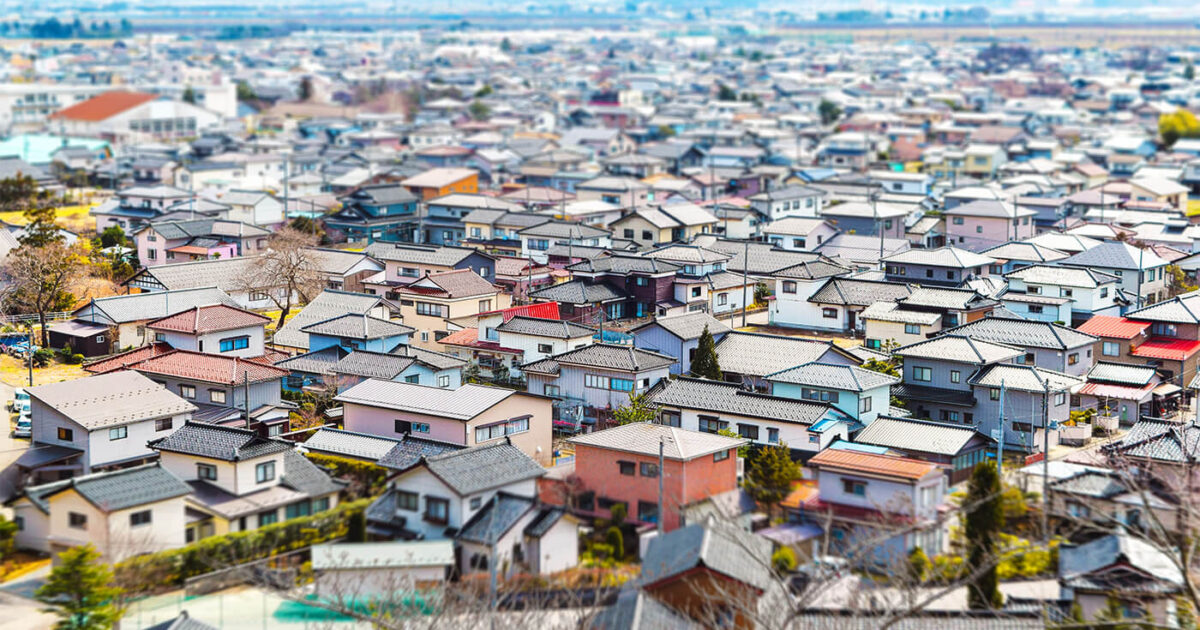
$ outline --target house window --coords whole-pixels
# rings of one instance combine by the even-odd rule
[[[1002,265],[990,265],[989,270],[991,274],[997,274],[997,275],[1002,273]]]
[[[546,344],[539,343],[537,346],[537,352],[545,354],[550,354],[553,352],[553,348],[551,344]]]
[[[921,330],[919,324],[905,324],[905,333],[915,335],[920,334]]]
[[[804,249],[806,245],[805,238],[793,238],[793,247],[799,249]]]
[[[1108,296],[1108,288],[1106,287],[1102,287],[1100,291],[1100,298],[1107,298]]]
[[[658,517],[658,507],[656,502],[638,501],[638,512],[637,516],[638,520],[647,523],[657,523]]]
[[[867,484],[866,482],[849,479],[842,479],[843,489],[844,493],[856,496],[865,497]]]
[[[696,298],[701,297],[702,293],[702,288],[698,286],[691,288],[691,297]]]
[[[237,350],[246,349],[249,347],[249,336],[240,336],[231,338],[221,339],[219,343],[219,348],[220,352],[229,352]]]
[[[959,216],[955,216],[952,221],[954,225],[963,225],[964,223],[964,218]]]
[[[838,310],[835,308],[823,308],[822,310],[823,318],[836,319],[838,315]]]
[[[755,425],[738,423],[738,434],[740,437],[755,441],[757,441],[759,436],[759,427]]]
[[[1120,356],[1120,345],[1116,342],[1103,342],[1102,349],[1102,354],[1106,356]]]
[[[197,465],[197,478],[202,480],[211,481],[216,481],[218,474],[217,469],[214,465],[199,463]]]
[[[65,428],[57,428],[57,439],[61,441],[73,441],[73,430]]]
[[[719,418],[708,416],[700,416],[698,422],[698,430],[702,432],[712,433],[716,433],[721,430],[728,428],[728,422],[720,420]]]
[[[221,404],[227,403],[227,394],[225,390],[219,389],[210,389],[209,392],[210,402]]]
[[[951,383],[960,383],[961,379],[961,372],[958,370],[950,370],[950,379]]]
[[[278,522],[278,518],[277,511],[273,510],[272,511],[264,512],[258,514],[258,527],[262,527],[273,524]]]
[[[69,522],[69,527],[76,529],[87,529],[87,515],[75,512],[71,512],[68,514]]]
[[[989,399],[995,401],[1000,400],[1001,390],[998,388],[991,388],[989,391]]]
[[[473,510],[477,510],[481,508],[482,502],[482,497],[472,497],[469,502],[469,509]]]
[[[634,239],[634,230],[627,228],[623,230],[623,234],[624,238],[630,240]]]
[[[489,298],[485,300],[480,300],[478,304],[479,313],[483,313],[491,310],[492,302]]]
[[[155,341],[158,342],[162,342],[166,340],[166,336],[165,333],[157,332],[156,332],[154,336]]]
[[[448,388],[450,385],[450,375],[444,374],[437,376],[438,387],[444,388]]]
[[[643,462],[639,464],[639,471],[641,476],[646,477],[657,477],[659,473],[658,465],[653,463]]]
[[[653,236],[652,232],[647,230],[643,230],[641,234],[642,236],[642,240],[653,240]]]
[[[865,396],[860,399],[859,409],[860,413],[866,413],[871,411],[872,407],[872,398],[869,396]]]
[[[728,304],[728,293],[720,293],[717,297],[717,305],[723,306]]]
[[[124,439],[127,437],[127,427],[125,426],[109,428],[108,436],[110,441],[114,441]]]
[[[1071,517],[1080,518],[1090,518],[1090,507],[1080,502],[1071,500],[1065,502],[1066,511]]]
[[[617,461],[620,475],[631,476],[635,475],[636,465],[635,467],[635,462],[623,461]]]
[[[286,506],[285,511],[285,520],[289,520],[291,519],[310,515],[312,511],[312,507],[310,501],[304,500]]]
[[[413,268],[404,267],[399,270],[399,275],[409,277],[419,277],[419,269]]]
[[[820,440],[820,435],[816,433],[811,433],[811,431],[808,435],[808,440],[810,444],[819,444]]]
[[[423,302],[416,302],[415,306],[416,314],[423,316],[442,317],[443,309],[443,305]]]
[[[959,412],[955,411],[941,410],[941,420],[948,422],[958,422],[960,418]]]
[[[1177,329],[1175,324],[1170,324],[1161,322],[1157,322],[1152,325],[1152,334],[1159,336],[1166,336],[1175,337],[1177,334]]]
[[[791,294],[795,294],[797,291],[797,283],[793,281],[783,281],[782,284],[782,293]]]
[[[773,444],[779,444],[779,429],[775,428],[768,428],[768,443]]]
[[[270,296],[266,292],[260,291],[250,291],[248,297],[250,301],[263,301],[268,300]]]
[[[404,382],[410,384],[419,384],[419,380],[420,374],[415,374],[413,375],[409,375],[404,377]]]
[[[1066,392],[1057,392],[1055,395],[1054,405],[1059,406],[1066,404],[1067,396]]]
[[[405,491],[397,491],[395,495],[397,509],[402,510],[415,512],[419,510],[419,497],[417,493]]]
[[[180,394],[181,396],[188,399],[195,399],[195,386],[182,384],[179,386]]]
[[[258,464],[255,469],[257,483],[262,483],[273,480],[275,477],[275,463],[272,461]]]
[[[560,396],[560,388],[558,385],[550,384],[544,384],[544,395],[554,397]]]
[[[1068,365],[1076,365],[1079,361],[1079,353],[1070,353],[1068,356]]]
[[[135,512],[130,515],[130,526],[135,527],[150,524],[152,520],[152,510],[142,510],[144,511]]]
[[[713,461],[718,462],[723,461],[729,458],[730,451],[728,449],[715,452],[713,456]]]
[[[430,432],[430,426],[428,423],[420,422],[412,422],[412,432],[415,433],[426,433],[426,434]]]
[[[611,389],[615,391],[623,391],[628,392],[634,390],[634,383],[632,380],[615,378],[610,378]]]
[[[394,432],[398,434],[406,434],[412,432],[412,423],[409,421],[397,419],[394,422]]]
[[[1041,305],[1034,305],[1030,304],[1032,305],[1028,305],[1028,312],[1034,314],[1040,314],[1044,312],[1044,307]]]
[[[599,389],[609,389],[609,377],[591,374],[584,374],[584,383],[585,387]]]
[[[932,379],[932,369],[927,367],[922,367],[914,366],[913,371],[913,378],[915,381],[930,382]]]
[[[1016,432],[1028,433],[1032,433],[1033,429],[1032,424],[1027,422],[1012,422],[1012,430]]]

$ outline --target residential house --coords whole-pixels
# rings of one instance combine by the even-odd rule
[[[989,270],[991,275],[995,276],[1009,273],[1015,270],[1035,265],[1048,264],[1067,258],[1069,254],[1043,246],[1031,241],[1011,241],[982,251],[983,255],[993,258],[997,261]]]
[[[801,185],[791,185],[781,188],[757,193],[748,197],[750,208],[763,217],[770,225],[786,218],[821,218],[826,193],[822,190]]]
[[[81,335],[76,331],[56,332],[57,324],[50,328],[50,347],[60,348],[69,342],[74,350],[90,357],[103,355],[143,345],[153,340],[153,335],[146,330],[145,324],[152,320],[161,318],[199,306],[216,304],[235,305],[234,301],[225,293],[215,287],[151,292],[95,298],[75,310],[71,321],[86,325],[86,334]],[[91,338],[88,344],[78,342],[82,338]]]
[[[602,425],[615,409],[628,403],[631,396],[644,393],[670,374],[670,366],[679,360],[673,357],[633,347],[602,343],[597,343],[555,355],[542,360],[524,364],[521,368],[525,375],[529,392],[555,398],[560,421],[570,423],[575,430],[581,429],[581,423]]]
[[[173,348],[226,356],[246,358],[263,356],[265,327],[272,319],[252,312],[222,304],[196,306],[172,315],[147,322],[145,326],[153,335],[153,341],[157,343],[167,343]]]
[[[845,439],[861,426],[852,416],[841,411],[828,401],[795,398],[757,393],[743,389],[739,384],[680,376],[664,382],[647,396],[657,411],[657,423],[673,427],[713,434],[723,430],[733,431],[753,445],[787,445],[794,459],[805,460],[839,439]]]
[[[282,278],[268,276],[261,271],[263,261],[257,256],[250,256],[168,264],[141,269],[123,283],[127,288],[150,292],[215,287],[228,295],[243,309],[264,309],[277,308],[273,297],[282,299],[289,289]],[[300,297],[292,291],[293,304]]]
[[[478,194],[453,193],[448,195],[426,200],[421,225],[422,231],[420,242],[441,245],[454,245],[462,242],[468,233],[465,225],[468,218],[478,210],[500,211],[504,213],[520,211],[521,206],[513,202]]]
[[[29,387],[32,446],[26,457],[17,459],[16,465],[23,476],[33,482],[135,465],[153,459],[154,453],[145,445],[149,439],[169,433],[185,422],[198,409],[193,403],[175,394],[143,375],[131,372],[120,372],[80,379]]]
[[[945,210],[947,242],[971,251],[979,251],[993,248],[1003,243],[1031,238],[1035,235],[1035,228],[1032,219],[1037,213],[1032,210],[1014,205],[1010,202],[995,200],[976,200]]]
[[[418,347],[435,350],[439,349],[439,342],[452,331],[449,325],[450,320],[506,308],[510,305],[511,296],[503,293],[494,285],[469,268],[455,271],[431,273],[408,284],[395,287],[391,293],[400,305],[399,311],[403,321],[416,330],[413,343]]]
[[[555,325],[560,322],[558,304],[554,302],[545,302],[506,308],[482,313],[476,317],[474,327],[465,327],[445,336],[440,342],[449,354],[470,361],[479,368],[481,375],[496,379],[519,379],[519,369],[526,351],[537,352],[539,346],[547,340],[536,337],[528,337],[518,332],[505,333],[503,341],[497,329],[506,322],[520,316],[538,321],[531,329]],[[546,328],[546,332],[569,335],[566,343],[578,346],[584,343],[582,327],[556,329]],[[513,343],[512,347],[506,346],[503,342]],[[590,343],[590,334],[585,342]],[[557,344],[551,343],[551,350]]]
[[[902,357],[904,362],[903,382],[893,387],[894,396],[907,401],[912,416],[974,426],[976,401],[969,379],[982,367],[996,363],[1009,363],[1023,353],[1017,348],[965,337],[946,335],[904,346],[894,350],[892,355]]]
[[[48,120],[62,134],[81,137],[102,138],[114,142],[136,142],[176,140],[196,136],[199,132],[220,122],[221,118],[216,112],[182,101],[167,99],[154,94],[129,91],[115,90],[99,94],[87,100],[62,109],[50,115]]]
[[[1081,545],[1065,544],[1060,547],[1059,576],[1060,598],[1077,605],[1085,621],[1105,619],[1114,602],[1125,619],[1170,619],[1177,614],[1177,599],[1185,587],[1185,581],[1172,559],[1158,547],[1135,534],[1119,531]]]
[[[704,311],[716,314],[736,312],[755,299],[757,279],[751,279],[747,275],[728,272],[725,267],[732,256],[696,245],[673,244],[655,249],[644,254],[648,258],[666,262],[678,266],[675,276],[673,300],[658,305],[658,313],[670,315],[680,312],[693,312]]]
[[[447,540],[427,540],[429,541],[348,542],[325,543],[311,546],[314,589],[317,596],[331,602],[352,595],[356,600],[382,603],[399,601],[432,586],[439,586],[450,579],[456,564],[453,541]]]
[[[1059,425],[1069,420],[1071,391],[1083,383],[1082,378],[1036,366],[993,363],[982,367],[969,380],[976,402],[974,410],[977,430],[986,435],[998,435],[996,439],[1004,442],[1006,448],[1029,453],[1044,452],[1047,447],[1057,445],[1060,437]]]
[[[1120,315],[1121,307],[1128,303],[1120,291],[1119,277],[1085,267],[1065,267],[1037,264],[1004,274],[1009,287],[1000,298],[1011,311],[1029,319],[1060,322],[1077,326],[1097,315],[1110,317]]]
[[[789,217],[774,221],[762,227],[760,232],[766,241],[782,249],[788,250],[811,251],[833,237],[838,234],[838,230],[823,219],[815,218]]]
[[[874,159],[872,148],[873,143],[866,134],[858,132],[840,132],[826,136],[817,150],[816,160],[818,166],[848,168],[855,171],[860,171],[866,168],[869,162]]]
[[[990,266],[996,263],[995,259],[951,246],[934,249],[914,249],[884,257],[883,260],[886,279],[890,281],[929,284],[945,286],[958,286],[968,279],[990,275]]]
[[[519,255],[521,247],[518,231],[553,220],[550,215],[527,212],[523,212],[481,209],[472,211],[462,219],[465,236],[464,245],[493,252],[501,252],[511,255]]]
[[[864,311],[877,302],[889,303],[908,296],[913,291],[908,284],[834,276],[826,280],[807,300],[821,311],[821,323],[830,329],[852,334],[862,333],[865,329],[865,322],[861,316]],[[825,317],[830,311],[834,314],[833,318]],[[833,322],[826,322],[827,318],[838,320]]]
[[[578,541],[580,534],[580,521],[561,507],[543,504],[535,498],[499,491],[465,523],[454,538],[461,549],[459,571],[463,574],[488,571],[490,561],[499,564],[498,574],[506,578],[524,575],[551,575],[575,568],[578,563]]]
[[[585,260],[567,266],[574,277],[571,281],[547,287],[533,292],[530,296],[535,302],[553,301],[559,303],[559,313],[562,318],[588,325],[631,317],[644,317],[672,306],[679,266],[656,258],[621,254]]]
[[[632,241],[641,247],[653,247],[675,242],[690,242],[696,235],[712,233],[719,219],[707,209],[691,203],[677,203],[668,205],[642,206],[637,207],[609,225],[614,236]]]
[[[157,462],[106,472],[98,472],[26,488],[5,503],[11,508],[17,528],[13,539],[17,547],[34,550],[46,554],[57,554],[72,548],[91,544],[105,562],[117,562],[138,555],[178,549],[185,544],[185,497],[192,492],[189,486]]]
[[[609,514],[612,505],[619,503],[627,506],[629,518],[643,524],[662,524],[664,532],[673,531],[684,525],[684,512],[689,506],[708,501],[713,497],[738,492],[738,447],[745,444],[747,440],[650,423],[633,423],[573,437],[568,440],[575,449],[575,474],[579,482],[576,510],[602,517]],[[659,512],[660,482],[662,504]]]
[[[521,256],[543,264],[547,263],[549,258],[548,251],[555,246],[580,246],[606,249],[612,246],[611,234],[606,230],[591,226],[556,220],[552,220],[519,230],[517,235],[521,243]]]
[[[453,193],[473,194],[478,193],[478,172],[471,168],[443,167],[429,170],[401,181],[401,185],[420,199],[427,202],[433,199],[444,197]]]
[[[190,220],[149,223],[132,234],[136,244],[138,261],[145,267],[180,262],[259,254],[266,248],[270,231],[256,226],[238,222],[213,219]]]
[[[192,492],[185,497],[187,512],[185,542],[190,543],[215,535],[247,531],[335,508],[344,483],[331,479],[329,475],[296,451],[291,442],[273,438],[264,438],[254,431],[240,428],[188,422],[168,436],[151,441],[148,445],[158,453],[162,467],[187,483]]]
[[[1200,292],[1191,292],[1127,313],[1125,320],[1135,322],[1149,322],[1148,338],[1135,337],[1127,347],[1127,355],[1140,363],[1157,367],[1166,380],[1178,374],[1181,380],[1186,379],[1200,367],[1200,315]]]
[[[180,202],[195,197],[192,192],[175,188],[170,186],[159,185],[157,186],[136,186],[119,190],[114,197],[91,208],[88,213],[95,218],[97,233],[101,233],[106,229],[113,226],[120,227],[129,235],[138,227],[148,223],[167,213],[167,208]]]
[[[844,203],[826,206],[821,212],[820,217],[843,233],[850,234],[880,236],[890,239],[906,239],[906,219],[916,208],[910,205],[879,201],[866,202],[858,201],[849,201]]]
[[[368,378],[339,394],[335,399],[343,404],[343,425],[346,430],[380,436],[397,437],[407,435],[467,446],[485,445],[504,438],[536,461],[549,461],[551,454],[551,400],[544,396],[497,387],[469,384],[453,389]]]
[[[905,457],[937,464],[943,468],[951,487],[969,479],[976,465],[991,458],[996,442],[972,426],[880,415],[854,437],[854,443],[885,448]]]
[[[391,351],[399,345],[408,343],[414,329],[397,321],[383,319],[357,313],[349,313],[307,325],[299,330],[308,335],[308,346],[310,351],[319,351],[332,346],[338,346],[350,352],[361,350],[386,353]]]
[[[985,297],[975,289],[958,289],[918,286],[907,295],[898,297],[895,302],[879,301],[866,308],[860,315],[866,337],[865,344],[870,348],[879,349],[889,342],[904,345],[922,340],[944,329],[961,323],[979,320],[990,314],[997,304],[996,300]]]
[[[342,208],[325,219],[326,229],[341,234],[349,241],[372,243],[376,241],[389,242],[416,242],[420,198],[401,185],[393,184],[379,184],[360,187],[341,198]]]
[[[387,295],[392,288],[409,284],[428,274],[458,270],[472,270],[485,279],[494,279],[496,269],[496,258],[475,248],[443,245],[439,246],[393,243],[375,243],[366,249],[367,255],[384,263],[386,267],[382,272],[364,279],[363,283],[367,291],[379,295]]]
[[[706,328],[717,342],[732,329],[706,312],[694,312],[670,316],[660,316],[629,331],[636,347],[668,356],[678,357],[680,361],[671,365],[669,369],[672,374],[689,374],[703,332]]]
[[[325,280],[325,288],[344,291],[365,292],[364,280],[384,270],[384,264],[363,252],[322,248],[307,248],[306,257]]]
[[[769,375],[800,364],[814,362],[848,365],[859,365],[863,362],[853,354],[831,342],[768,334],[743,332],[734,330],[726,334],[716,345],[718,360],[726,381],[740,383],[749,390],[761,392],[770,392],[770,383],[765,379]]]
[[[838,365],[813,362],[800,365],[765,376],[771,384],[771,393],[778,397],[827,402],[867,427],[879,414],[890,415],[891,386],[900,382],[901,378],[850,365]]]
[[[579,201],[587,201],[598,200],[624,208],[634,208],[653,201],[653,193],[649,185],[637,179],[631,177],[605,176],[601,175],[579,183],[574,186],[574,191]]]
[[[222,204],[228,206],[229,210],[222,213],[222,218],[251,225],[275,228],[282,226],[285,222],[285,211],[283,201],[267,191],[258,190],[231,189],[221,194],[218,200]]]
[[[1084,385],[1072,394],[1079,401],[1075,406],[1083,410],[1092,409],[1100,416],[1116,418],[1119,423],[1125,425],[1133,424],[1144,417],[1159,417],[1167,415],[1163,403],[1168,391],[1177,392],[1174,385],[1168,384],[1166,388],[1161,387],[1163,382],[1156,368],[1152,366],[1099,361],[1088,374]]]
[[[993,316],[967,322],[960,326],[944,330],[942,334],[963,336],[1005,345],[1024,350],[1024,354],[1016,359],[1015,363],[1030,365],[1075,376],[1082,376],[1090,370],[1095,360],[1095,354],[1098,338],[1071,328],[1053,323],[1012,318],[1001,316]]]
[[[818,259],[778,270],[773,273],[774,293],[768,304],[768,317],[770,324],[820,329],[841,329],[845,323],[840,308],[820,306],[810,300],[831,278],[847,275],[852,271],[849,267],[822,256]]]
[[[281,327],[274,332],[270,342],[272,346],[305,351],[309,350],[309,334],[301,331],[306,326],[342,315],[353,313],[362,314],[379,319],[389,319],[390,311],[380,296],[329,289],[325,289],[295,314]]]
[[[1157,256],[1152,250],[1140,249],[1124,242],[1115,241],[1103,243],[1058,262],[1063,266],[1086,268],[1118,277],[1120,291],[1130,295],[1136,307],[1154,303],[1166,298],[1169,279],[1166,279],[1168,262]]]

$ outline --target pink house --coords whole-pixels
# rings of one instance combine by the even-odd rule
[[[351,387],[335,399],[343,404],[343,428],[348,431],[397,438],[407,434],[422,438],[467,446],[488,445],[508,437],[512,443],[540,464],[548,463],[552,454],[552,398],[502,388],[473,384],[450,389],[374,379],[368,379]]]
[[[972,201],[952,208],[945,211],[945,226],[947,238],[947,244],[973,251],[979,251],[997,246],[1006,242],[1023,240],[1035,236],[1035,225],[1033,219],[1037,212],[1027,207],[1018,207],[1009,202],[985,199]]]

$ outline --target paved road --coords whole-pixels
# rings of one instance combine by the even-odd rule
[[[31,598],[34,591],[42,584],[49,573],[51,567],[47,566],[11,582],[0,585],[0,630],[44,630],[52,628],[57,618],[52,614],[43,612],[43,606]]]

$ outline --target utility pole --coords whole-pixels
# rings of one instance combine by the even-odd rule
[[[658,464],[658,490],[657,521],[656,526],[657,534],[660,538],[664,533],[664,504],[664,453],[666,437],[661,435],[659,441]]]
[[[747,270],[748,266],[748,249],[749,241],[747,238],[744,242],[743,271],[742,275],[743,285],[742,322],[742,327],[747,327],[747,309],[748,305],[747,290],[748,274]]]
[[[1042,411],[1043,421],[1043,476],[1042,497],[1043,501],[1042,512],[1043,538],[1048,546],[1050,540],[1049,521],[1049,500],[1048,496],[1049,460],[1049,421],[1048,406],[1049,382],[1047,382],[1043,394],[1043,407]]]
[[[33,327],[32,322],[29,322],[27,330],[27,349],[28,383],[29,388],[34,386],[33,378]]]
[[[243,373],[243,394],[244,396],[243,407],[246,418],[245,428],[250,429],[251,425],[249,402],[248,371],[244,370]]]
[[[497,585],[498,577],[496,563],[496,536],[492,522],[498,509],[498,493],[492,495],[491,510],[489,514],[488,536],[489,542],[489,560],[488,564],[489,574],[489,598],[488,596],[489,623],[493,628],[495,620],[494,617],[497,605]]]
[[[1006,388],[1004,379],[1002,379],[1000,394],[999,435],[997,457],[997,470],[998,476],[1002,479],[1002,464],[1005,436],[1005,426],[1004,411]]]
[[[882,223],[879,217],[877,209],[877,203],[881,190],[877,190],[871,193],[870,197],[873,213],[875,217],[880,239],[879,244],[879,255],[881,267],[883,265],[884,249],[884,231],[882,228]]]

